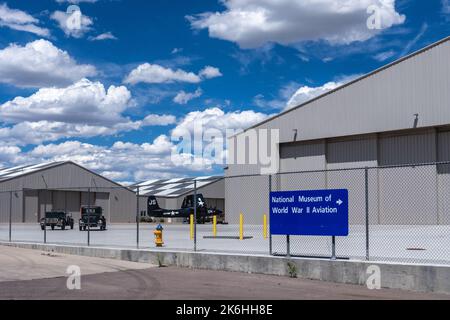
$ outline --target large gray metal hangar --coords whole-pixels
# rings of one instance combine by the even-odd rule
[[[206,176],[202,177],[182,178],[151,180],[140,183],[131,187],[135,192],[139,187],[140,201],[140,210],[141,216],[147,216],[147,205],[149,196],[155,196],[160,207],[166,209],[177,209],[181,208],[184,198],[188,195],[194,194],[194,181],[197,181],[197,193],[204,196],[206,203],[209,208],[215,208],[225,212],[225,183],[223,177],[219,176]]]
[[[76,222],[80,216],[80,207],[88,204],[102,207],[106,218],[109,223],[127,223],[136,221],[136,196],[132,191],[73,162],[56,162],[36,165],[0,169],[0,222],[9,222],[10,208],[12,215],[12,222],[34,223],[40,220],[46,211],[53,210],[64,210],[72,214]]]
[[[278,175],[273,181],[273,189],[278,190],[306,190],[339,187],[350,189],[351,223],[363,223],[365,215],[364,171],[330,171],[326,170],[441,162],[450,160],[450,36],[432,45],[372,72],[332,91],[284,112],[256,125],[252,129],[279,129],[280,140],[273,151],[279,164],[279,172],[306,171],[317,171],[300,175]],[[371,223],[405,225],[412,224],[433,225],[450,224],[450,167],[442,165],[369,170],[369,193],[370,219]],[[262,215],[268,212],[268,176],[263,177],[226,179],[226,204],[229,223],[237,223],[240,211],[244,213],[246,223],[262,223]],[[234,163],[229,165],[226,176],[260,174],[264,164],[237,164],[237,155],[240,151],[236,147]],[[248,160],[248,141],[252,136],[252,130],[247,130],[231,138],[230,145],[239,146],[241,141],[246,141],[244,151]]]

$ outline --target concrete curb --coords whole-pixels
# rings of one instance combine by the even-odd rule
[[[115,259],[188,268],[228,271],[285,276],[289,276],[289,269],[294,269],[297,277],[307,279],[349,284],[364,285],[371,274],[367,271],[369,266],[379,266],[381,273],[381,286],[384,288],[399,289],[422,292],[429,292],[450,294],[450,267],[444,266],[401,264],[356,261],[328,260],[296,258],[290,259],[282,257],[278,257],[251,255],[236,255],[215,253],[163,251],[95,247],[86,247],[63,245],[49,245],[29,243],[10,243],[0,242],[0,245],[22,248],[48,251],[52,250],[57,253]]]

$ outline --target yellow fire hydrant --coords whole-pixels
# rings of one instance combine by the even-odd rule
[[[156,247],[162,247],[164,243],[163,240],[163,228],[161,224],[159,224],[154,232],[155,240],[154,239]]]

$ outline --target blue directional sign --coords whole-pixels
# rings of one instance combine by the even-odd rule
[[[348,236],[349,232],[349,215],[348,190],[338,189],[340,190],[322,190],[302,191],[270,192],[270,229],[272,235],[294,235],[317,236]]]

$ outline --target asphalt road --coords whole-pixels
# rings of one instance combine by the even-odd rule
[[[366,287],[296,279],[284,277],[215,271],[195,270],[166,267],[159,268],[153,265],[115,260],[57,254],[33,250],[6,247],[0,246],[0,299],[29,299],[33,300],[46,299],[56,300],[67,299],[86,299],[90,300],[103,299],[132,299],[136,300],[149,299],[206,300],[226,299],[275,300],[304,299],[450,299],[449,295],[415,293],[398,290],[368,290]],[[78,265],[81,269],[81,290],[69,290],[66,285],[67,281],[66,268],[70,265]]]

